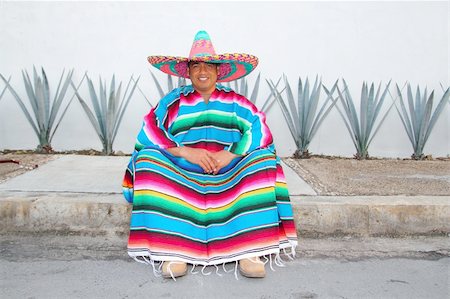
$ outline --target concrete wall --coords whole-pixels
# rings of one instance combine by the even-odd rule
[[[86,70],[95,80],[100,75],[109,81],[113,73],[120,80],[127,81],[132,74],[141,77],[139,86],[155,105],[159,97],[149,74],[150,65],[146,61],[147,55],[158,54],[187,56],[194,36],[199,29],[206,29],[210,34],[217,52],[248,52],[260,57],[260,65],[248,79],[252,83],[259,71],[263,78],[277,80],[283,73],[287,75],[292,86],[296,87],[298,76],[314,78],[318,74],[328,87],[338,78],[345,78],[357,103],[363,81],[386,84],[389,80],[402,86],[408,80],[415,88],[417,84],[434,90],[437,97],[442,97],[441,82],[445,88],[449,86],[449,1],[399,2],[175,2],[2,2],[0,4],[0,73],[7,77],[12,76],[12,85],[26,98],[21,73],[22,68],[31,71],[33,65],[44,67],[54,90],[62,70],[75,68],[75,81],[79,81]],[[7,92],[0,102],[0,149],[31,149],[36,147],[38,141],[12,96]],[[58,150],[95,148],[101,150],[101,145],[78,102],[74,101],[53,140],[53,147]],[[335,155],[352,156],[355,151],[349,135],[338,113],[335,109],[325,121],[309,148],[313,153]],[[392,110],[369,149],[371,156],[396,157],[409,157],[413,151],[396,111]],[[141,125],[142,116],[150,109],[142,94],[136,93],[119,131],[114,149],[128,152],[132,150],[135,136]],[[450,105],[447,106],[425,148],[425,153],[444,157],[449,154]],[[283,156],[291,155],[296,147],[276,105],[268,114],[268,122],[274,133],[279,153]],[[261,100],[265,98],[268,90],[264,82],[260,89]],[[165,76],[152,69],[161,80],[165,80]],[[85,85],[81,92],[87,97]],[[384,111],[392,100],[388,98]]]

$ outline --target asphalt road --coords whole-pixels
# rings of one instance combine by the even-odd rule
[[[422,260],[397,258],[381,260],[377,259],[350,261],[335,259],[298,259],[290,263],[284,268],[276,268],[274,273],[269,270],[265,279],[247,279],[241,276],[237,281],[232,273],[217,275],[190,274],[175,281],[155,277],[148,266],[124,260],[94,260],[58,261],[51,260],[10,262],[2,260],[0,264],[2,280],[0,284],[3,298],[449,298],[449,268],[450,258],[435,260]],[[229,264],[228,271],[234,267]]]
[[[450,298],[449,281],[450,257],[430,254],[402,257],[400,253],[393,257],[338,257],[321,257],[319,253],[311,257],[301,256],[287,263],[286,267],[281,268],[277,267],[272,272],[267,265],[267,276],[263,279],[248,279],[238,275],[237,281],[233,272],[207,275],[197,274],[190,274],[175,281],[155,277],[149,266],[137,263],[129,258],[121,246],[110,246],[106,243],[86,244],[89,239],[64,237],[57,242],[46,237],[2,237],[0,263],[0,286],[2,298],[408,298]],[[226,269],[233,270],[233,264],[228,264]],[[213,266],[205,272],[216,271]]]

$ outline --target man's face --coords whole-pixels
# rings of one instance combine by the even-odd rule
[[[218,68],[218,64],[207,63],[203,62],[190,62],[189,67],[189,76],[194,88],[200,93],[210,94],[214,91],[217,80]]]

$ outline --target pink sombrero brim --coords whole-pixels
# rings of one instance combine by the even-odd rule
[[[217,82],[226,82],[236,80],[245,76],[252,72],[258,64],[258,59],[256,56],[248,54],[241,54],[236,53],[232,54],[221,54],[190,58],[191,61],[200,61],[220,64]],[[148,59],[149,63],[164,73],[171,75],[185,78],[189,78],[188,69],[188,65],[189,59],[185,57],[165,56],[149,56]]]

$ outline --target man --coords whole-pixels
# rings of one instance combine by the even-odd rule
[[[217,83],[239,79],[252,71],[258,63],[256,56],[245,54],[216,54],[208,34],[202,30],[196,35],[189,57],[151,56],[147,59],[151,64],[165,73],[191,79],[192,85],[179,87],[168,94],[145,116],[143,126],[137,137],[136,145],[125,175],[123,186],[126,199],[133,203],[128,246],[128,254],[138,261],[151,264],[157,273],[155,266],[159,262],[163,277],[177,277],[187,274],[187,264],[206,266],[237,262],[242,275],[249,277],[265,277],[265,269],[260,257],[264,256],[279,255],[281,250],[291,248],[293,253],[298,242],[288,192],[279,159],[276,155],[271,132],[265,122],[265,115],[243,96]]]
[[[217,174],[220,169],[227,165],[229,165],[232,160],[238,156],[226,150],[214,151],[210,151],[203,149],[186,146],[181,147],[173,147],[166,150],[175,156],[181,157],[194,164],[201,166],[205,173],[212,173]],[[207,104],[216,87],[218,68],[218,64],[209,63],[198,61],[191,61],[188,65],[188,69],[189,77],[195,90],[200,93],[205,103]]]

